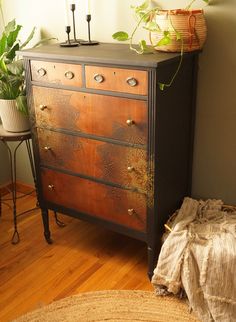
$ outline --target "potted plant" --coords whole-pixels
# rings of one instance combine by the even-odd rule
[[[181,53],[179,65],[176,71],[168,84],[159,83],[160,89],[171,86],[181,66],[183,53],[201,49],[206,39],[206,24],[202,8],[195,10],[191,8],[196,0],[191,0],[187,6],[183,9],[178,9],[164,10],[156,6],[152,6],[152,0],[145,0],[145,2],[138,6],[131,6],[135,13],[137,19],[137,23],[131,35],[124,31],[117,32],[112,35],[113,39],[120,41],[129,41],[130,45],[130,49],[139,54],[149,53],[155,50],[170,52],[179,52]],[[133,45],[133,39],[139,27],[142,26],[149,34],[150,46],[147,45],[146,40],[140,40],[137,47]],[[209,0],[201,0],[207,4],[211,1]]]
[[[0,117],[2,121],[3,128],[7,131],[14,132],[20,132],[29,130],[29,122],[27,104],[26,96],[25,79],[23,63],[23,60],[18,57],[16,53],[19,50],[23,49],[30,42],[34,35],[35,31],[35,26],[24,43],[21,43],[18,37],[22,26],[17,24],[14,19],[6,25],[0,39]],[[50,39],[43,39],[34,46],[37,46],[44,41],[49,40]]]

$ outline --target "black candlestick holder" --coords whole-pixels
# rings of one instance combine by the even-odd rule
[[[70,26],[66,26],[65,31],[66,29],[67,37],[67,41],[66,41],[62,43],[60,43],[60,46],[63,47],[74,47],[78,46],[78,42],[71,41],[70,36],[71,28]]]
[[[73,26],[73,30],[74,40],[72,41],[77,42],[76,38],[76,34],[75,21],[75,4],[71,4],[70,7],[71,12],[72,10],[72,16]]]
[[[90,28],[91,14],[87,14],[86,16],[86,20],[88,24],[88,41],[80,41],[80,44],[83,45],[97,45],[100,43],[97,41],[92,41],[91,38],[90,32]]]
[[[79,46],[80,42],[80,41],[84,41],[81,39],[77,39],[76,35],[76,31],[75,18],[75,11],[76,7],[75,4],[71,4],[70,7],[70,9],[72,13],[73,29],[73,34],[74,38],[73,42],[78,43]]]

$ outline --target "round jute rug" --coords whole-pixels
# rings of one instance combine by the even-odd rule
[[[154,293],[146,291],[121,290],[119,291],[100,291],[83,293],[60,300],[56,301],[51,304],[29,313],[13,321],[16,322],[100,322],[108,321],[113,322],[123,322],[127,321],[134,322],[140,321],[151,322],[174,322],[178,321],[185,322],[200,322],[189,312],[187,304],[183,301],[173,297],[169,297],[155,296]]]

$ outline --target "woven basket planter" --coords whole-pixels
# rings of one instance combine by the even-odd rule
[[[157,50],[169,52],[180,52],[183,42],[183,51],[188,52],[201,49],[205,43],[207,31],[205,19],[204,15],[203,10],[186,10],[179,9],[175,10],[160,10],[156,15],[156,22],[162,31],[169,31],[171,40],[170,44],[159,46],[155,45],[163,38],[163,32],[158,33],[153,31],[150,35],[150,39],[152,44],[155,48]],[[182,40],[176,40],[176,34],[174,29],[180,33]]]

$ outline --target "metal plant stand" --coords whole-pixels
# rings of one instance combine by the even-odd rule
[[[2,125],[0,125],[0,140],[5,146],[8,152],[9,156],[10,165],[11,185],[11,189],[10,191],[12,195],[11,199],[13,203],[13,212],[14,230],[13,235],[11,240],[12,244],[17,244],[20,240],[19,233],[17,227],[17,217],[23,215],[36,209],[38,209],[38,202],[36,203],[36,207],[27,210],[17,215],[17,209],[16,205],[17,203],[17,199],[22,197],[18,197],[17,198],[16,176],[16,172],[17,152],[20,146],[25,142],[26,147],[29,159],[36,192],[37,193],[36,176],[33,155],[30,143],[31,135],[30,131],[17,133],[8,132],[3,129]],[[55,220],[56,224],[60,227],[64,227],[65,225],[60,219],[59,221],[56,211],[54,211]],[[0,217],[2,210],[2,201],[6,201],[6,199],[2,199],[0,194]],[[9,144],[11,142],[19,142],[14,148],[11,148]],[[34,190],[31,191],[31,192],[23,195],[23,197],[32,193]]]
[[[18,196],[17,198],[16,179],[16,172],[17,152],[20,146],[25,142],[30,163],[33,179],[36,188],[36,178],[34,164],[33,156],[30,144],[31,135],[30,131],[17,133],[8,132],[3,129],[2,125],[0,125],[0,140],[5,146],[8,152],[9,156],[10,167],[11,183],[11,190],[13,206],[13,210],[14,230],[12,238],[12,244],[17,244],[20,240],[18,231],[17,226],[17,216],[22,215],[31,211],[38,208],[36,207],[29,209],[17,215],[17,207],[16,207]],[[19,142],[14,148],[11,148],[9,144],[11,142]],[[0,216],[2,208],[1,210],[2,199],[0,194]]]

